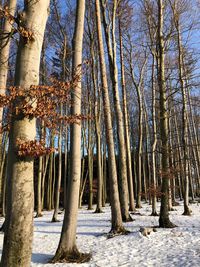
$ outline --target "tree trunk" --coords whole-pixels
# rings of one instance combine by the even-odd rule
[[[2,29],[0,41],[0,94],[4,94],[6,93],[6,89],[8,70],[9,54],[11,37],[5,38],[4,34],[9,34],[12,30],[12,23],[6,19],[5,19],[1,29]],[[9,14],[14,16],[17,0],[10,0],[6,3],[7,5]],[[2,147],[3,135],[1,131],[0,132],[0,168],[2,165],[2,159],[3,153],[2,155],[3,150]],[[2,177],[0,180],[0,207],[2,207],[3,194],[2,189]],[[3,125],[3,108],[0,107],[0,130]],[[3,21],[2,17],[1,20]]]
[[[188,176],[189,172],[189,168],[188,163],[189,165],[188,159],[189,155],[188,146],[188,121],[187,102],[187,98],[185,85],[184,78],[184,73],[183,69],[184,63],[182,47],[181,33],[180,31],[179,16],[176,9],[176,4],[175,2],[174,16],[175,24],[177,32],[178,52],[179,75],[179,80],[181,88],[182,96],[182,142],[183,144],[184,162],[184,211],[183,215],[191,215],[191,213],[189,207],[189,178]]]
[[[119,30],[120,46],[120,50],[121,70],[121,80],[123,99],[123,108],[124,118],[125,138],[126,149],[127,161],[127,168],[128,174],[127,172],[128,179],[129,199],[129,210],[131,211],[135,211],[134,194],[133,185],[132,166],[131,151],[130,144],[129,129],[128,120],[127,101],[126,91],[125,78],[124,64],[123,45],[123,41],[121,29],[121,23],[119,19]]]
[[[101,116],[101,99],[99,90],[97,87],[97,77],[95,69],[95,60],[94,45],[94,41],[92,38],[91,43],[91,47],[92,67],[92,79],[93,83],[95,100],[94,103],[95,123],[96,142],[97,152],[97,169],[98,185],[97,198],[97,202],[96,213],[102,213],[102,207],[103,199],[102,201],[103,187],[103,179],[102,170],[101,143],[101,128],[100,124]]]
[[[58,176],[56,180],[56,187],[55,198],[54,211],[53,215],[52,222],[58,222],[58,215],[60,199],[60,189],[61,185],[62,171],[62,125],[61,125],[59,130],[58,145],[58,153],[59,157],[58,170]],[[61,105],[61,117],[63,114],[62,110],[63,108],[61,103]]]
[[[161,144],[161,148],[162,158],[161,165],[162,185],[161,190],[162,194],[161,199],[161,204],[159,222],[159,226],[165,228],[170,228],[175,226],[169,219],[168,204],[168,200],[169,194],[168,196],[169,184],[169,173],[168,150],[168,124],[167,101],[166,93],[165,74],[165,68],[164,55],[165,51],[164,49],[163,26],[163,11],[164,7],[163,0],[158,0],[158,34],[159,56],[159,64],[158,81],[160,97],[160,126]]]
[[[67,192],[67,196],[64,219],[62,229],[60,240],[57,250],[52,262],[72,262],[79,261],[82,257],[82,262],[86,261],[90,259],[90,255],[84,255],[79,252],[76,246],[76,235],[77,221],[79,198],[80,179],[81,171],[81,121],[78,125],[77,123],[71,125],[70,132],[70,178],[68,182]],[[84,24],[85,4],[85,0],[77,0],[76,13],[76,18],[74,34],[73,41],[73,76],[78,75],[80,76],[73,89],[72,98],[73,104],[71,110],[71,115],[81,114],[81,81],[82,59],[82,48],[83,36]]]
[[[41,155],[39,158],[38,174],[37,189],[37,212],[36,217],[42,217],[42,196],[41,192],[42,186],[42,179],[43,163],[43,158]]]
[[[127,176],[126,153],[125,141],[124,128],[124,124],[123,117],[120,104],[118,84],[118,76],[117,57],[116,50],[115,29],[115,25],[117,4],[117,0],[113,1],[112,25],[112,38],[106,21],[106,17],[105,13],[106,13],[104,2],[105,1],[101,0],[101,5],[103,12],[103,22],[108,53],[110,73],[110,77],[112,82],[113,97],[114,107],[116,115],[117,132],[119,149],[119,163],[120,167],[119,184],[119,192],[121,208],[121,212],[123,221],[127,222],[132,220],[129,214],[128,201],[128,191]],[[111,41],[112,43],[112,49],[111,46]]]
[[[122,218],[119,199],[117,172],[115,154],[114,145],[114,141],[112,125],[111,112],[107,81],[106,70],[104,51],[103,43],[103,39],[101,25],[101,20],[99,0],[96,0],[96,12],[97,26],[97,30],[99,50],[99,54],[101,70],[102,89],[103,99],[104,115],[105,119],[106,137],[107,145],[108,149],[109,171],[110,193],[111,210],[112,216],[112,225],[111,232],[116,233],[123,233],[125,230],[122,224]]]
[[[14,266],[23,267],[30,267],[32,246],[33,228],[33,210],[34,206],[33,187],[33,161],[30,157],[20,158],[16,152],[17,146],[16,141],[18,138],[26,141],[34,140],[36,133],[36,126],[35,119],[30,119],[23,116],[12,116],[11,127],[9,137],[8,162],[8,169],[7,176],[9,180],[8,183],[8,199],[6,217],[6,225],[1,263],[1,267],[10,267]],[[24,23],[27,29],[34,29],[34,40],[28,40],[21,36],[17,57],[15,79],[15,86],[20,86],[21,88],[28,89],[32,85],[38,85],[39,81],[39,75],[40,57],[44,33],[48,14],[49,0],[39,0],[33,3],[28,1],[24,1],[24,9],[25,19]],[[38,21],[38,14],[40,18]]]

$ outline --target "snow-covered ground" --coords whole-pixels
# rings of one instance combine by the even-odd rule
[[[59,241],[63,215],[60,215],[60,222],[56,223],[51,223],[52,212],[45,212],[43,217],[35,219],[34,239],[32,261],[31,266],[40,266],[47,267],[60,266],[73,267],[77,266],[86,267],[112,267],[116,266],[131,267],[153,266],[158,267],[200,267],[200,207],[197,203],[190,206],[193,212],[191,217],[181,215],[183,211],[183,206],[177,206],[175,211],[170,212],[171,221],[179,227],[172,229],[158,229],[147,237],[142,236],[139,231],[140,226],[158,226],[158,217],[152,217],[148,215],[151,213],[151,207],[143,203],[143,207],[140,211],[140,215],[133,215],[134,221],[123,225],[131,232],[129,235],[115,237],[108,239],[106,235],[110,229],[110,207],[104,208],[105,213],[101,214],[96,214],[84,208],[79,211],[77,235],[77,246],[81,252],[92,252],[92,258],[89,263],[81,264],[49,264],[48,262],[54,255]],[[0,238],[0,251],[2,248],[3,236],[1,233]]]

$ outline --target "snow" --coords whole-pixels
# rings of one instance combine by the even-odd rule
[[[191,217],[181,215],[183,211],[183,205],[175,207],[175,211],[170,212],[170,220],[179,227],[172,229],[165,229],[157,228],[157,232],[153,232],[147,237],[142,236],[138,229],[143,226],[149,227],[158,225],[158,217],[148,216],[151,212],[151,207],[143,202],[143,208],[139,210],[141,215],[132,215],[134,221],[124,224],[127,230],[131,231],[130,235],[118,236],[108,239],[106,235],[109,231],[111,222],[110,207],[104,208],[105,213],[101,214],[95,214],[94,211],[88,211],[85,207],[79,211],[77,235],[77,246],[81,252],[92,252],[92,258],[89,263],[81,264],[68,264],[64,263],[50,264],[47,262],[54,256],[59,241],[62,223],[63,214],[59,215],[60,222],[51,223],[52,212],[45,212],[43,217],[34,219],[35,223],[32,261],[31,266],[35,267],[37,266],[50,267],[60,266],[73,267],[77,266],[86,267],[113,267],[117,266],[128,267],[141,267],[145,266],[152,267],[200,267],[200,207],[197,203],[190,206],[193,212]],[[3,234],[0,234],[0,250],[2,250]]]

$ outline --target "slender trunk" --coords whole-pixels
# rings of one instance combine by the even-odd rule
[[[122,224],[122,218],[119,199],[117,172],[115,155],[114,144],[114,140],[112,126],[111,112],[107,80],[105,60],[103,43],[103,39],[101,25],[101,20],[99,0],[96,0],[96,12],[97,26],[97,30],[99,50],[99,54],[101,70],[102,91],[103,97],[104,114],[105,122],[106,136],[108,151],[109,168],[110,196],[111,207],[112,219],[112,226],[111,231],[115,233],[124,232],[124,228]]]
[[[124,62],[123,47],[123,41],[121,29],[120,20],[119,21],[119,26],[120,46],[120,51],[121,71],[121,80],[123,99],[123,110],[124,118],[125,138],[126,149],[127,161],[127,172],[128,180],[129,200],[129,210],[131,211],[135,211],[134,194],[133,185],[132,166],[131,151],[130,144],[129,129],[128,120],[127,101],[126,91],[125,78]]]
[[[156,114],[156,96],[155,77],[155,54],[153,54],[152,71],[152,111],[153,137],[153,142],[151,150],[152,156],[152,197],[152,216],[157,216],[157,200],[156,191],[157,193],[156,182],[156,156],[157,138],[157,133]]]
[[[52,222],[57,222],[58,220],[58,215],[60,199],[60,190],[61,186],[62,170],[62,125],[61,125],[59,130],[58,147],[59,162],[58,165],[58,176],[56,180],[57,183],[56,184],[55,202],[54,207],[54,211],[53,215]],[[61,105],[61,117],[63,114],[62,110],[63,108],[61,103]]]
[[[179,19],[176,15],[175,22],[175,23],[177,31],[178,37],[177,35],[178,41],[177,39],[178,45],[178,54],[179,74],[179,81],[181,86],[182,98],[182,140],[183,144],[184,162],[184,190],[184,211],[183,215],[190,215],[191,213],[189,207],[189,179],[188,175],[189,171],[189,165],[188,167],[189,161],[188,163],[189,158],[188,143],[188,126],[187,105],[187,100],[185,84],[183,74],[184,76],[183,69],[184,60],[183,58],[182,43],[180,30]]]
[[[112,82],[113,97],[114,107],[116,115],[117,134],[118,138],[119,154],[120,161],[119,162],[120,167],[119,184],[119,192],[121,208],[122,219],[126,222],[132,220],[129,214],[128,199],[128,191],[127,176],[126,153],[124,127],[123,115],[121,109],[119,94],[118,83],[118,69],[116,60],[117,60],[116,48],[115,31],[117,0],[113,1],[112,24],[112,38],[107,24],[105,15],[106,11],[103,1],[101,0],[101,5],[103,12],[103,22],[108,53],[110,73],[110,77]],[[112,49],[111,46],[111,41],[112,43]]]
[[[42,179],[43,163],[43,157],[40,156],[39,159],[38,174],[37,189],[37,212],[36,217],[42,217],[42,197],[41,199],[42,195],[41,193],[42,185]]]
[[[6,92],[6,88],[8,71],[9,53],[11,41],[11,37],[10,36],[6,38],[5,38],[4,34],[9,34],[12,30],[12,24],[8,19],[4,19],[4,22],[1,28],[2,29],[0,41],[0,94],[5,94]],[[3,108],[0,107],[0,167],[2,166],[3,148],[2,149],[3,133],[1,132],[1,128],[3,125]],[[15,12],[17,0],[10,0],[6,2],[8,9],[9,14],[13,16]],[[2,177],[0,177],[0,209],[2,206],[3,194],[2,187],[3,189],[2,182]],[[3,21],[2,17],[0,21]]]
[[[38,173],[37,190],[37,212],[36,217],[42,217],[42,183],[43,167],[43,157],[41,156],[40,155],[39,160]],[[44,131],[44,125],[41,125],[40,131],[41,131],[40,135],[40,139],[44,138],[43,137]]]
[[[2,216],[5,217],[6,211],[6,171],[7,165],[6,160],[6,156],[8,140],[8,135],[6,132],[4,139],[3,145],[4,147],[3,146],[2,158],[0,172],[0,179],[2,182],[2,189],[1,187],[2,193]]]
[[[165,72],[165,67],[164,56],[165,52],[164,48],[163,27],[163,11],[164,7],[163,0],[158,0],[158,33],[159,55],[159,66],[158,81],[160,97],[160,126],[161,144],[161,148],[162,158],[161,165],[162,185],[161,190],[162,194],[161,199],[161,204],[159,222],[159,227],[169,228],[174,227],[174,224],[170,222],[169,218],[168,205],[168,200],[169,194],[168,196],[169,184],[169,173],[168,150],[168,126],[167,99],[166,95]]]
[[[47,155],[45,160],[44,169],[42,177],[42,182],[41,193],[41,197],[42,209],[44,208],[44,204],[45,188],[45,181],[47,170],[49,159],[49,155]]]
[[[102,170],[103,174],[103,206],[105,206],[107,199],[107,164],[106,149],[106,144],[104,144],[103,147],[104,147],[103,150],[103,160],[102,158],[103,165],[102,163],[103,167],[103,172]]]
[[[56,253],[52,261],[55,262],[64,261],[71,262],[69,261],[80,260],[82,257],[82,262],[86,261],[90,259],[90,255],[84,255],[79,252],[76,246],[76,238],[77,218],[78,212],[79,192],[80,186],[81,164],[81,122],[78,124],[72,124],[70,130],[70,178],[68,182],[67,193],[66,198],[67,196],[64,218],[60,240]],[[76,75],[80,75],[79,79],[74,86],[72,97],[73,104],[71,110],[71,115],[81,114],[81,86],[82,54],[82,48],[83,36],[84,24],[85,4],[85,0],[77,0],[76,13],[76,18],[74,34],[73,41],[73,64],[72,68],[74,77]]]
[[[91,43],[91,47],[92,67],[92,78],[94,90],[95,99],[94,103],[95,121],[96,144],[97,150],[97,169],[98,175],[97,173],[98,181],[97,201],[96,213],[101,213],[102,211],[102,206],[103,200],[102,202],[103,184],[102,167],[101,160],[102,162],[101,155],[101,128],[100,124],[101,114],[101,102],[100,93],[98,89],[97,88],[97,82],[96,84],[97,77],[95,69],[95,61],[94,46],[94,42],[92,39]]]
[[[49,212],[52,208],[52,188],[53,172],[53,162],[54,154],[53,152],[50,156],[49,164],[48,169],[48,177],[47,192],[47,197],[46,195],[47,199],[46,202],[47,210],[49,210]],[[51,145],[53,142],[52,140]]]
[[[68,167],[67,169],[68,165],[68,128],[66,125],[65,141],[65,151],[64,155],[65,153],[64,160],[64,199],[63,204],[64,202],[64,207],[66,206],[66,202],[67,186],[67,179]]]
[[[142,156],[143,138],[143,108],[141,90],[141,86],[136,83],[134,76],[133,70],[132,63],[130,63],[131,76],[134,87],[135,86],[137,94],[138,105],[139,109],[138,130],[139,131],[138,136],[139,134],[138,141],[137,154],[137,158],[136,163],[137,161],[137,167],[136,171],[137,175],[137,189],[136,204],[136,208],[141,208],[141,203],[142,185]]]
[[[198,139],[197,131],[198,127],[195,124],[193,113],[191,101],[190,92],[188,89],[187,94],[188,103],[189,105],[190,117],[191,125],[189,122],[189,129],[187,130],[190,130],[190,124],[193,132],[193,137],[192,139],[194,144],[193,149],[195,150],[196,158],[196,163],[197,173],[198,177],[197,178],[200,182],[200,143]],[[188,88],[188,84],[187,83],[186,88]]]

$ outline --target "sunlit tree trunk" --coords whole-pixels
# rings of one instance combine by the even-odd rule
[[[75,123],[71,125],[70,132],[70,176],[68,182],[66,200],[65,212],[61,235],[59,244],[55,255],[52,262],[70,262],[82,258],[82,262],[90,259],[89,255],[84,255],[78,251],[76,244],[76,237],[77,221],[79,198],[80,181],[81,169],[81,121],[79,124]],[[83,38],[84,24],[85,4],[85,0],[77,0],[76,5],[76,19],[73,40],[73,61],[72,68],[74,78],[77,74],[79,76],[77,81],[73,89],[72,98],[73,104],[71,110],[71,115],[81,114],[81,82],[82,74],[81,76],[82,64],[82,48]]]
[[[120,233],[125,231],[122,223],[122,219],[119,198],[117,172],[115,155],[114,146],[114,141],[112,125],[111,114],[110,101],[109,99],[108,88],[106,71],[105,58],[104,53],[103,40],[101,24],[101,20],[99,0],[95,0],[96,6],[97,29],[98,38],[99,52],[101,71],[102,88],[103,100],[104,114],[105,122],[106,138],[108,151],[109,169],[110,192],[111,211],[112,215],[112,226],[111,231],[114,233]]]
[[[117,4],[117,0],[113,0],[112,13],[112,30],[111,32],[106,20],[106,9],[105,5],[104,0],[101,0],[101,4],[103,16],[103,22],[106,41],[108,52],[109,66],[110,72],[110,76],[112,83],[113,96],[114,108],[116,115],[117,134],[118,140],[119,153],[119,157],[120,175],[118,176],[119,184],[119,192],[121,208],[121,212],[123,221],[128,221],[132,220],[129,214],[128,201],[128,195],[127,172],[126,151],[125,142],[124,127],[124,123],[123,116],[120,103],[118,83],[118,76],[117,57],[115,31],[116,18]]]
[[[1,263],[1,267],[9,267],[13,266],[26,267],[30,266],[32,246],[33,228],[33,210],[34,206],[33,187],[33,159],[26,157],[23,159],[18,156],[16,152],[17,148],[16,140],[21,139],[25,141],[35,140],[36,128],[35,119],[26,118],[23,115],[19,116],[13,114],[12,119],[9,137],[8,164],[8,170],[7,174],[8,180],[8,199],[6,217],[6,225]],[[46,23],[48,16],[49,0],[39,0],[33,3],[28,1],[24,1],[24,23],[27,29],[32,29],[34,34],[34,39],[28,40],[21,36],[17,57],[15,77],[15,85],[28,90],[31,85],[37,85],[39,82],[39,77],[40,57]],[[38,15],[40,15],[40,19],[38,21]]]

